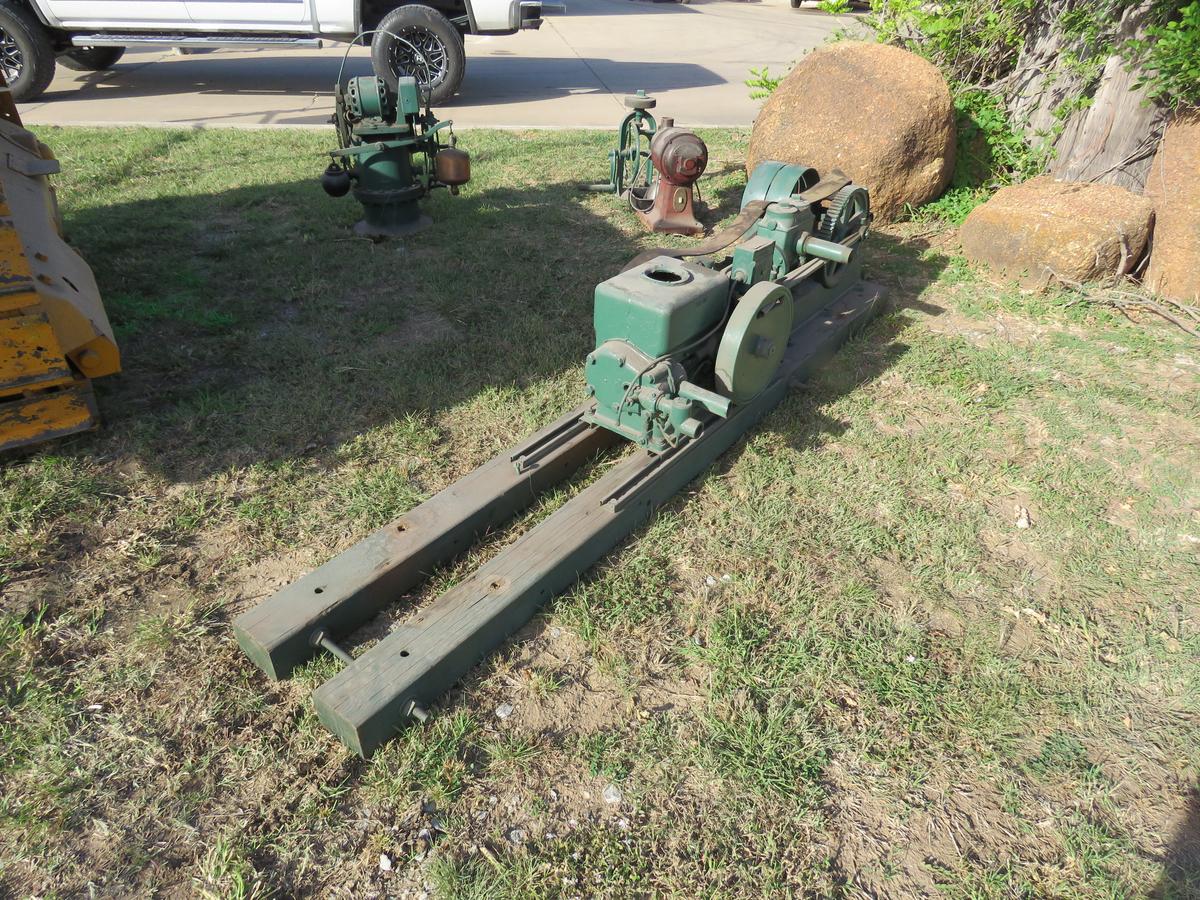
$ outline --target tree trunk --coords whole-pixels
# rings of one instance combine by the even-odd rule
[[[1038,18],[1028,31],[1014,71],[1004,79],[1003,90],[1007,98],[1007,107],[1013,122],[1023,129],[1028,140],[1035,144],[1046,140],[1052,133],[1058,122],[1056,111],[1064,101],[1085,91],[1088,86],[1081,83],[1079,76],[1061,64],[1066,51],[1080,49],[1057,28],[1057,21],[1066,4],[1060,1],[1039,4],[1036,11]]]
[[[1138,192],[1143,190],[1152,159],[1167,119],[1166,110],[1148,101],[1145,88],[1134,88],[1139,72],[1129,70],[1125,61],[1118,56],[1111,56],[1107,62],[1090,106],[1071,116],[1055,146],[1057,152],[1049,171],[1060,181],[1095,181],[1116,184]],[[1143,36],[1151,4],[1143,2],[1126,10],[1119,25],[1117,37],[1118,46],[1131,38]]]
[[[1085,84],[1062,63],[1065,51],[1078,50],[1060,31],[1056,22],[1068,4],[1060,0],[1042,5],[1040,18],[1030,30],[1015,70],[1003,84],[1012,121],[1020,123],[1031,143],[1052,138],[1059,120],[1058,108],[1070,97],[1091,94],[1091,104],[1070,114],[1056,138],[1050,171],[1058,180],[1112,183],[1139,192],[1143,189],[1153,154],[1166,123],[1166,110],[1147,101],[1145,89],[1134,89],[1139,72],[1127,70],[1127,62],[1118,54],[1109,57],[1096,84]],[[1123,11],[1113,42],[1118,48],[1132,38],[1144,37],[1152,2],[1143,0]]]

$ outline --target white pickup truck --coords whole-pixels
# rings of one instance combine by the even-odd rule
[[[112,67],[130,45],[193,48],[236,47],[320,47],[322,39],[349,41],[363,31],[378,31],[370,45],[375,73],[393,83],[399,75],[411,75],[425,86],[433,103],[443,103],[457,91],[465,71],[464,34],[511,34],[521,29],[540,27],[543,11],[562,10],[562,3],[533,0],[423,0],[419,3],[400,0],[121,0],[0,0],[0,66],[16,100],[29,100],[41,94],[51,82],[57,61],[74,70],[97,71]]]

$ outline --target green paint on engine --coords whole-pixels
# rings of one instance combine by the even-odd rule
[[[611,340],[634,340],[645,355],[657,357],[672,353],[718,323],[727,308],[730,284],[725,276],[697,264],[661,257],[615,276],[598,285],[595,292],[594,318],[597,346]]]
[[[626,270],[596,287],[594,313],[596,347],[585,362],[588,391],[596,403],[584,419],[620,434],[652,452],[663,453],[700,434],[712,417],[728,417],[732,403],[748,403],[771,382],[790,338],[792,322],[800,323],[833,300],[860,279],[860,265],[852,247],[866,236],[870,221],[868,193],[837,171],[824,181],[812,168],[767,161],[754,170],[742,204],[765,202],[752,226],[739,222],[717,237],[716,247],[729,255],[704,265],[661,255]],[[795,290],[801,283],[804,302],[797,304]]]
[[[587,380],[597,406],[589,419],[659,453],[698,429],[697,406],[707,408],[701,399],[720,406],[721,397],[704,397],[705,392],[687,381],[693,362],[711,356],[718,329],[728,308],[732,283],[722,274],[697,264],[659,257],[607,280],[596,287],[594,314],[597,349],[587,358]]]

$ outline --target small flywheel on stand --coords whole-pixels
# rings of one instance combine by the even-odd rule
[[[629,111],[618,128],[618,146],[609,152],[609,182],[583,185],[584,190],[618,194],[626,198],[647,230],[660,233],[691,234],[704,233],[704,227],[695,217],[695,184],[703,174],[708,162],[708,150],[703,140],[693,132],[674,125],[674,120],[665,116],[658,122],[649,111],[657,105],[654,98],[640,90],[624,99]]]
[[[608,182],[581,185],[582,190],[604,193],[612,193],[622,197],[631,189],[650,185],[653,171],[650,156],[649,146],[658,128],[658,123],[650,110],[656,107],[656,99],[648,96],[644,90],[638,90],[635,94],[624,97],[624,106],[631,111],[624,117],[618,129],[618,144],[608,155],[610,172]]]

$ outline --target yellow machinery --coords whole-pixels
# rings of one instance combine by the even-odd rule
[[[61,170],[50,149],[22,126],[7,86],[0,79],[0,452],[95,427],[98,420],[90,379],[119,372],[120,358],[92,271],[62,237],[61,223],[54,192],[46,177]]]

